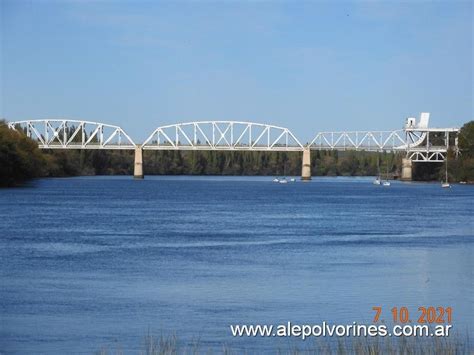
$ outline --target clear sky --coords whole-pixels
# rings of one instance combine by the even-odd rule
[[[422,110],[431,112],[431,126],[458,126],[473,118],[473,4],[469,1],[356,2],[232,1],[210,2],[42,1],[1,0],[1,90],[0,115],[8,120],[35,118],[65,118],[90,120],[120,125],[137,141],[143,140],[158,125],[199,120],[244,120],[288,126],[302,141],[308,141],[319,130],[399,129],[407,116],[417,116]]]

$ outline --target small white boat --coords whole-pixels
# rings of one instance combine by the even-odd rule
[[[451,188],[451,185],[447,182],[441,184],[442,188]]]
[[[389,180],[388,181],[389,177],[389,175],[388,162],[387,164],[386,177],[385,175],[386,180],[382,181],[382,185],[386,187],[391,186],[391,184]]]
[[[378,178],[376,178],[373,182],[374,185],[381,185],[381,180]]]
[[[291,178],[290,180],[291,182],[295,182],[297,180],[295,178]]]
[[[285,184],[289,182],[285,179],[287,178],[283,178],[279,180],[280,185],[281,184]]]
[[[274,178],[272,181],[276,183],[280,182],[281,181],[277,178]]]
[[[463,184],[464,185],[468,183],[465,181],[460,181],[459,184]]]

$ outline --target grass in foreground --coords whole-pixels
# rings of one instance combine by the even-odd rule
[[[350,338],[331,343],[318,340],[313,342],[309,341],[297,344],[290,344],[284,349],[276,347],[274,351],[270,349],[265,352],[281,355],[310,355],[315,354],[330,355],[334,354],[341,355],[376,355],[380,354],[397,355],[433,355],[437,354],[448,355],[474,354],[468,337],[453,336],[448,338],[386,338],[382,339],[360,338]],[[259,350],[237,347],[233,348],[227,344],[223,344],[219,349],[212,349],[201,346],[198,340],[190,345],[181,345],[176,336],[156,336],[149,334],[144,337],[142,348],[137,353],[141,355],[183,355],[216,354],[228,355],[239,354],[258,354]],[[111,350],[104,347],[97,351],[95,355],[121,355],[125,353],[119,348]]]

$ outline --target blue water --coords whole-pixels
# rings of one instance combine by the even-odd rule
[[[220,348],[223,342],[235,348],[258,352],[275,348],[276,340],[266,339],[231,338],[229,324],[276,324],[283,323],[318,324],[323,321],[345,324],[373,322],[372,306],[383,306],[386,319],[390,318],[389,308],[407,306],[415,315],[419,306],[452,306],[454,329],[472,334],[473,315],[474,187],[457,185],[447,191],[436,184],[394,183],[388,188],[372,185],[369,178],[317,178],[309,183],[274,184],[269,177],[148,177],[140,182],[127,177],[88,177],[38,180],[32,187],[0,190],[0,353],[91,353],[103,347],[137,353],[143,346],[143,337],[149,330],[157,334],[176,334],[181,344],[199,341],[202,348]]]

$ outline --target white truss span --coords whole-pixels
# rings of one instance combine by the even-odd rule
[[[147,138],[142,147],[147,150],[238,150],[261,151],[303,151],[303,146],[298,140],[287,128],[270,125],[248,122],[226,121],[201,121],[197,122],[182,123],[159,127]]]
[[[418,125],[415,118],[407,118],[404,130],[384,131],[318,132],[309,145],[310,148],[316,150],[349,150],[372,151],[386,151],[405,152],[407,158],[414,162],[444,162],[449,146],[449,137],[450,133],[456,133],[460,130],[456,128],[428,128],[429,118],[429,113],[421,113]],[[430,139],[430,134],[434,134],[436,145]],[[444,143],[440,145],[440,135]],[[457,149],[457,141],[455,141],[455,149]]]
[[[440,132],[447,135],[449,140],[449,132],[457,132],[457,129],[432,129],[429,131],[412,131],[408,130],[386,131],[328,132],[322,132],[318,133],[309,146],[312,150],[336,150],[343,151],[347,150],[370,151],[406,152],[407,158],[415,162],[443,162],[445,158],[448,148],[448,144],[441,146],[435,146],[430,143],[429,132]]]
[[[95,122],[72,120],[44,119],[46,120],[29,120],[13,122],[9,122],[9,128],[25,132],[27,136],[37,141],[40,148],[45,149],[133,149],[137,146],[121,127]]]
[[[341,132],[319,132],[308,146],[312,149],[319,150],[354,150],[377,151],[387,151],[404,150],[406,147],[406,133],[402,130],[397,130],[395,131],[363,131]]]
[[[414,162],[444,162],[446,157],[447,152],[446,148],[440,147],[431,147],[430,151],[424,148],[420,148],[411,150],[407,152],[407,158]]]

